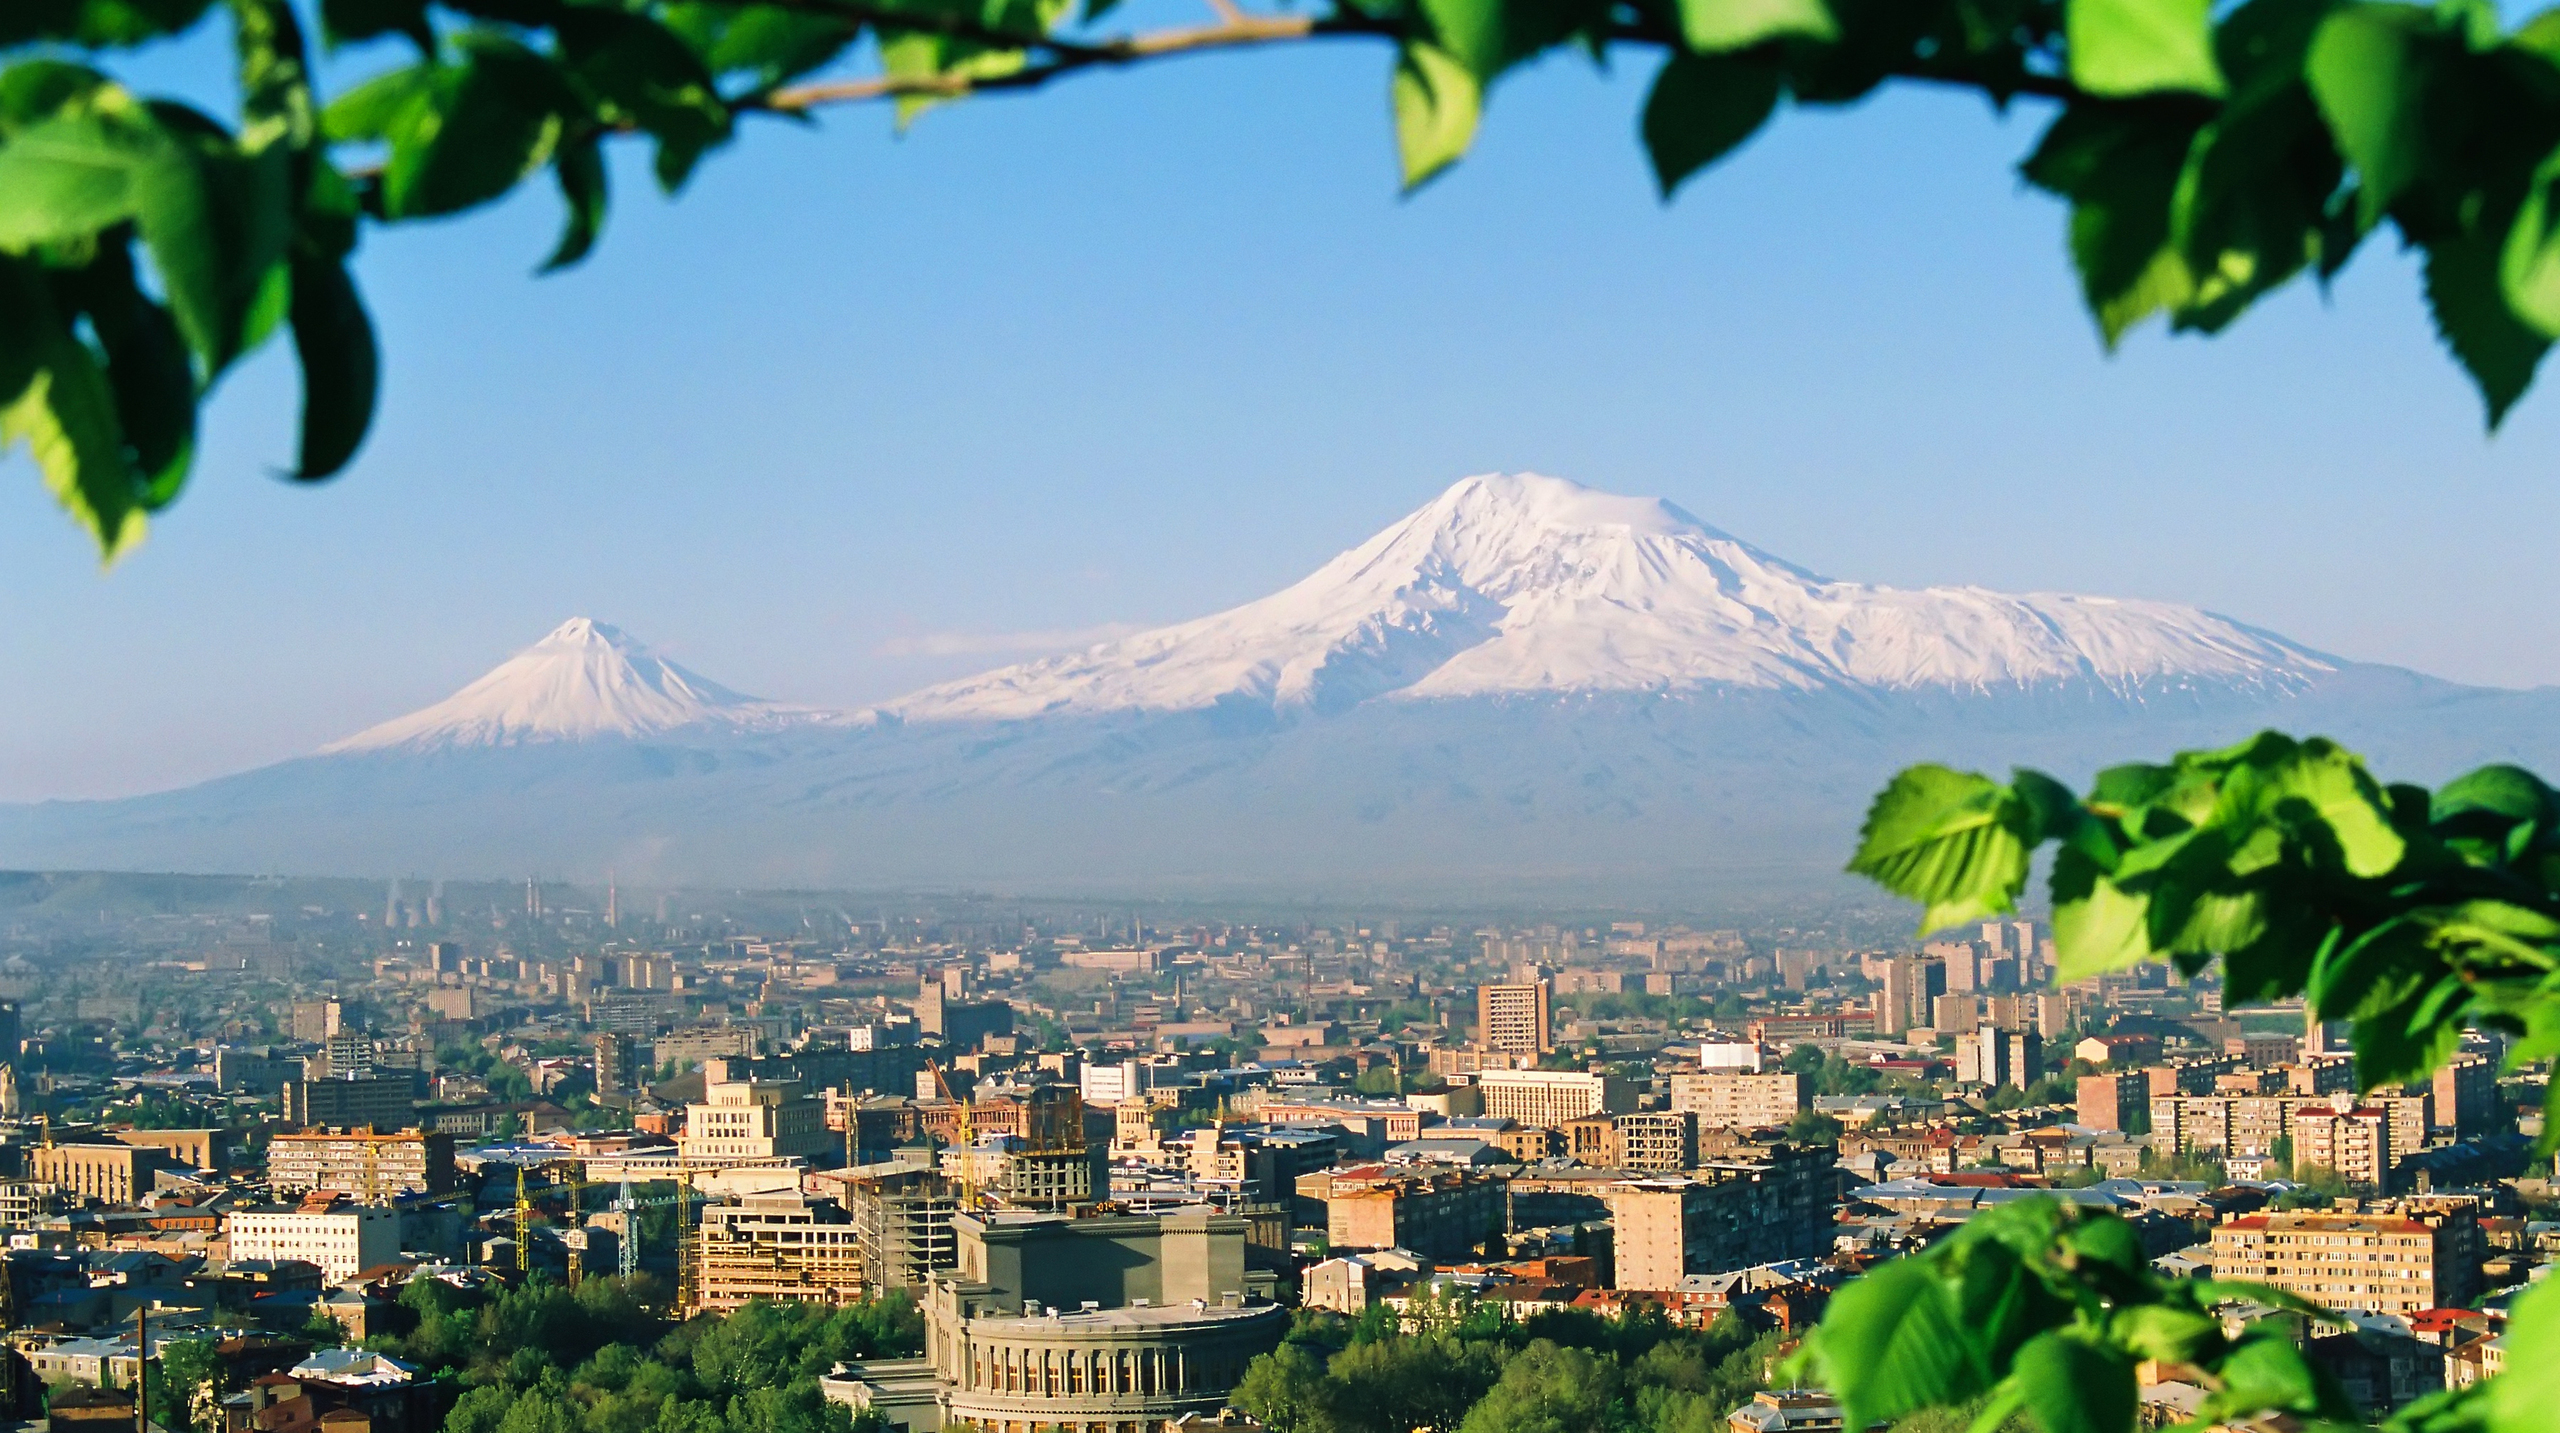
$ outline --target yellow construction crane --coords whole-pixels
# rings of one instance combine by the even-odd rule
[[[519,1274],[530,1274],[530,1231],[533,1208],[527,1189],[525,1166],[519,1162],[516,1167],[515,1228],[515,1260]]]
[[[956,1107],[956,1142],[962,1153],[958,1161],[961,1192],[958,1208],[965,1211],[977,1206],[974,1153],[974,1116],[972,1102],[955,1098],[939,1064],[928,1059],[927,1066],[936,1088],[945,1100],[951,1100]]]

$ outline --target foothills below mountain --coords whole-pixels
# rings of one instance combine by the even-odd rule
[[[0,863],[38,867],[387,875],[600,874],[663,882],[1193,894],[1359,892],[1416,899],[1573,896],[1622,902],[1798,892],[1835,880],[1867,798],[1903,763],[2033,764],[2076,779],[2098,764],[2235,740],[2262,726],[2334,735],[2367,752],[2386,776],[2431,781],[2491,760],[2560,766],[2560,690],[2486,690],[2337,658],[2189,606],[2066,595],[1894,589],[1822,578],[1705,525],[1673,506],[1537,476],[1472,477],[1290,588],[1228,611],[925,690],[869,711],[841,713],[748,697],[659,658],[612,626],[576,618],[448,699],[285,763],[155,796],[0,808]]]

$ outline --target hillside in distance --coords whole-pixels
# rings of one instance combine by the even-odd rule
[[[1898,766],[1924,758],[1995,769],[2024,762],[2076,779],[2099,764],[2231,741],[2266,726],[2347,739],[2390,776],[2430,781],[2494,759],[2560,767],[2560,692],[2485,690],[2331,656],[2193,607],[2072,595],[1881,587],[1817,576],[1663,504],[1534,476],[1472,477],[1285,590],[1224,612],[928,689],[870,710],[843,714],[745,696],[660,659],[616,629],[577,618],[447,700],[293,761],[149,797],[0,808],[0,866],[483,877],[531,872],[665,882],[1184,894],[1239,892],[1677,903],[1732,892],[1834,892],[1864,804]]]

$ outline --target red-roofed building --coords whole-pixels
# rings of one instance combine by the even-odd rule
[[[2348,1214],[2303,1212],[2250,1215],[2230,1220],[2215,1228],[2212,1243],[2215,1278],[2261,1281],[2335,1310],[2407,1316],[2467,1302],[2478,1289],[2479,1253],[2476,1219],[2467,1214]]]

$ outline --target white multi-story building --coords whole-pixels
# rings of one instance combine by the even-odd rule
[[[363,1270],[396,1261],[400,1251],[397,1213],[389,1207],[359,1205],[342,1198],[312,1199],[298,1206],[277,1206],[233,1211],[226,1222],[229,1259],[294,1260],[319,1266],[330,1283],[340,1283],[355,1279]]]
[[[1586,1115],[1630,1113],[1635,1107],[1633,1085],[1619,1077],[1570,1071],[1488,1070],[1477,1075],[1477,1084],[1483,1095],[1485,1117],[1510,1119],[1524,1126],[1554,1128]]]

